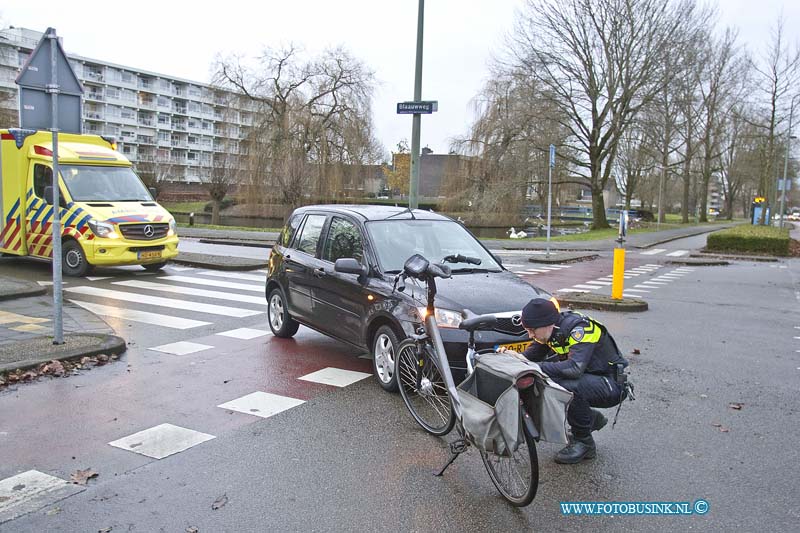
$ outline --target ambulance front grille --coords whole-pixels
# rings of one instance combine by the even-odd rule
[[[160,239],[166,236],[169,228],[167,223],[138,223],[136,224],[124,224],[120,225],[120,229],[124,238],[132,240],[155,240]]]

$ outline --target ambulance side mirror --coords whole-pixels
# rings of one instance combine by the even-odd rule
[[[53,187],[51,186],[46,186],[44,189],[44,198],[48,205],[53,205]]]

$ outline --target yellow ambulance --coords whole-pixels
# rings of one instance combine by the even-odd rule
[[[132,169],[129,161],[116,150],[113,141],[95,135],[59,134],[58,139],[60,208],[63,274],[73,276],[83,276],[96,266],[141,265],[148,270],[157,271],[179,253],[175,219],[154,200],[152,195]],[[52,199],[52,164],[52,132],[20,129],[1,129],[0,134],[0,253],[52,259],[52,230],[53,206],[47,201]]]

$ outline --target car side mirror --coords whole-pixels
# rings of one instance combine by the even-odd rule
[[[44,189],[44,198],[47,204],[52,205],[53,203],[53,187],[51,186],[46,186]]]
[[[365,276],[368,272],[368,268],[355,259],[353,258],[340,258],[335,261],[334,268],[336,272],[352,274],[356,274],[360,276]]]
[[[148,189],[154,201],[156,199],[158,195],[157,193],[157,189],[153,187],[149,187]]]

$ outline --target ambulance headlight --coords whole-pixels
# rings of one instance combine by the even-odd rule
[[[96,236],[103,238],[116,239],[120,237],[115,231],[113,224],[107,222],[103,222],[92,219],[88,221],[89,227]]]
[[[175,220],[171,219],[169,223],[168,237],[169,236],[173,236],[177,234],[177,224]]]

